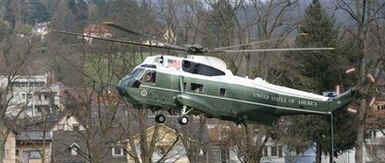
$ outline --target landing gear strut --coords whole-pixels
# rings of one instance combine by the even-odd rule
[[[243,116],[239,116],[238,119],[237,123],[235,124],[240,125],[241,125],[241,124],[245,126],[246,127],[247,127],[247,123],[246,123],[248,119],[248,116],[246,115],[241,115]]]
[[[156,114],[155,121],[158,123],[164,123],[166,121],[166,117],[162,114],[158,114],[157,116]]]

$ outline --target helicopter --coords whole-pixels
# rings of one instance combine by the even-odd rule
[[[217,52],[226,53],[244,53],[272,51],[308,51],[333,50],[333,48],[297,48],[275,49],[230,50],[219,48],[211,50],[196,46],[191,46],[185,47],[165,43],[159,44],[146,44],[138,42],[121,40],[92,36],[85,36],[82,34],[63,31],[55,31],[57,32],[77,36],[85,37],[124,44],[165,49],[169,49],[190,54],[185,57],[181,57],[168,55],[161,55],[149,56],[141,63],[119,81],[116,87],[121,97],[129,103],[156,111],[167,111],[172,114],[178,114],[177,122],[181,125],[185,125],[189,123],[189,114],[196,115],[202,114],[206,117],[232,121],[238,124],[254,123],[271,124],[282,116],[304,114],[308,114],[331,115],[335,111],[343,108],[352,101],[355,89],[353,88],[335,97],[328,97],[312,93],[272,84],[260,78],[251,79],[234,75],[227,67],[225,62],[218,58],[206,55],[205,54]],[[137,35],[143,35],[107,21],[105,25]],[[155,116],[156,123],[165,123],[167,117],[161,113]]]

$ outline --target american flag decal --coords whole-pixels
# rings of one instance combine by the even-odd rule
[[[171,68],[171,67],[176,69],[179,70],[180,68],[180,61],[178,60],[174,60],[170,63],[169,63],[167,67],[170,68]]]

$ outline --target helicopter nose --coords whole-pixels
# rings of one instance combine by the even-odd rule
[[[123,96],[127,95],[126,89],[127,85],[127,82],[123,80],[120,80],[116,88],[117,88],[118,91],[121,96]]]

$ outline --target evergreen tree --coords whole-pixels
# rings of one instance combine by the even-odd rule
[[[41,0],[30,0],[25,2],[26,4],[26,10],[24,18],[24,21],[29,24],[33,24],[38,23],[49,21],[51,15],[48,11],[48,9],[39,1]]]
[[[328,16],[321,6],[319,0],[313,0],[312,4],[306,9],[305,16],[298,29],[299,35],[296,39],[296,43],[297,47],[336,47],[337,32],[334,26],[334,22],[332,18]],[[323,51],[321,52],[314,52],[314,54],[309,54],[298,56],[297,61],[299,61],[301,66],[303,67],[299,67],[303,76],[310,79],[312,82],[311,88],[307,88],[305,89],[319,90],[323,91],[328,90],[333,90],[335,86],[341,79],[337,77],[342,73],[338,71],[341,60],[335,51]]]
[[[303,89],[319,90],[320,91],[333,90],[338,83],[342,82],[344,57],[338,55],[338,49],[332,51],[313,52],[315,54],[308,54],[295,57],[295,59],[298,63],[296,69],[300,71],[301,76],[303,76],[302,84],[297,84]],[[296,43],[297,47],[337,47],[337,31],[334,27],[334,21],[323,9],[319,0],[313,0],[309,7],[306,9],[305,16],[298,29],[299,35],[296,39]],[[321,153],[329,153],[331,148],[330,141],[330,118],[326,116],[307,115],[309,116],[297,116],[294,118],[294,122],[289,128],[289,135],[300,137],[305,140],[310,140],[308,145],[317,144],[317,153],[316,162],[321,163]],[[352,116],[343,109],[334,115],[336,115],[334,119],[335,142],[336,146],[335,147],[336,153],[352,148],[354,143],[355,137]]]

